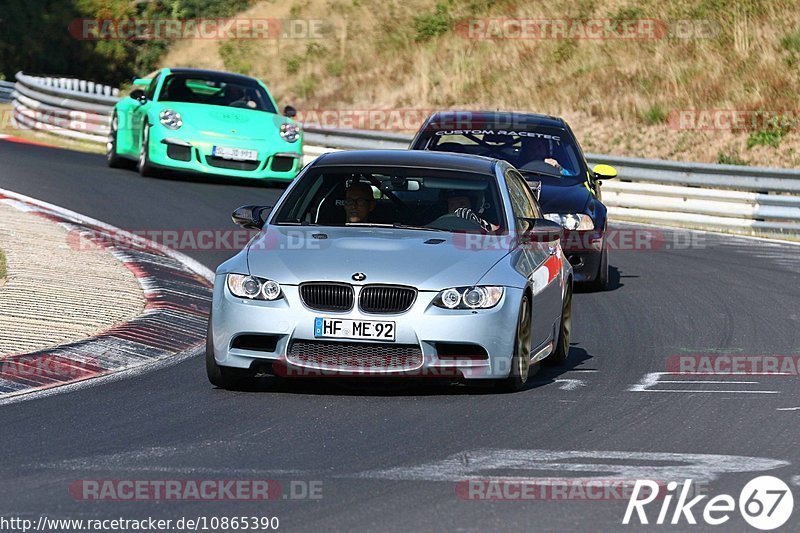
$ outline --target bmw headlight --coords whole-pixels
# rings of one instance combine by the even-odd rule
[[[475,287],[469,287],[449,288],[442,291],[437,295],[433,302],[435,306],[448,309],[486,309],[491,308],[497,305],[502,297],[504,291],[503,287],[495,286],[477,286]]]
[[[228,274],[227,279],[227,285],[229,290],[236,297],[254,300],[274,301],[282,297],[282,292],[280,286],[277,282],[252,276],[237,274]]]
[[[586,231],[595,229],[594,222],[590,216],[583,214],[559,214],[551,213],[543,215],[545,219],[561,224],[566,229],[572,231]]]
[[[171,109],[164,109],[160,114],[160,123],[167,128],[172,130],[176,130],[180,128],[183,124],[181,114]]]
[[[280,134],[282,138],[288,142],[293,143],[299,139],[300,135],[300,129],[298,125],[294,123],[285,123],[280,126]]]

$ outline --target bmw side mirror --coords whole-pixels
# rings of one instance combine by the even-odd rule
[[[529,223],[529,228],[524,233],[524,238],[526,242],[553,242],[561,239],[563,229],[561,224],[544,219],[522,219]]]
[[[612,179],[617,177],[618,173],[616,169],[612,166],[604,164],[597,164],[593,169],[594,174],[597,179]]]
[[[288,105],[284,107],[283,114],[283,115],[290,118],[294,118],[297,114],[297,110],[292,106]]]
[[[232,213],[232,219],[235,224],[245,229],[249,229],[258,230],[262,229],[265,223],[263,216],[271,210],[273,206],[261,206],[249,205],[240,207]]]

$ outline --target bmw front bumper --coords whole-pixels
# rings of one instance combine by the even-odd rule
[[[289,376],[346,376],[462,377],[466,379],[489,379],[508,377],[513,351],[519,307],[522,296],[522,289],[506,288],[502,299],[494,308],[485,310],[449,310],[433,306],[432,301],[438,292],[419,292],[410,310],[401,314],[365,314],[356,307],[346,313],[333,313],[308,309],[301,300],[298,286],[282,286],[283,298],[271,302],[240,299],[231,295],[226,286],[225,275],[218,275],[215,281],[210,342],[217,364],[224,367],[244,369],[257,369],[264,366],[286,369]],[[386,353],[400,347],[421,352],[421,358],[413,364],[399,367],[317,364],[308,364],[295,357],[298,345],[324,346],[328,353],[341,349],[342,357],[353,347],[372,355],[378,360]],[[314,338],[314,321],[318,317],[395,322],[396,336],[394,342],[364,341],[346,339]]]

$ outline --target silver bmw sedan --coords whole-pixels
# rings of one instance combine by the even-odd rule
[[[504,390],[522,390],[531,371],[540,361],[563,364],[568,355],[571,323],[572,270],[560,247],[561,225],[546,220],[521,174],[507,162],[482,157],[433,152],[369,150],[324,154],[306,167],[274,206],[245,206],[234,211],[233,220],[244,228],[260,230],[244,250],[217,268],[207,344],[206,366],[210,383],[226,389],[263,374],[287,377],[358,377],[449,378],[466,382],[490,380]]]

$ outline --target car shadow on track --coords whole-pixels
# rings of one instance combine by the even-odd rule
[[[603,291],[597,291],[578,283],[573,286],[576,293],[598,293],[614,291],[625,286],[621,281],[622,276],[619,269],[613,266],[609,266],[609,279],[607,288]],[[629,278],[634,278],[639,276],[623,276]]]
[[[244,177],[240,178],[210,174],[206,174],[166,169],[158,169],[154,175],[142,179],[150,179],[171,181],[190,182],[207,184],[241,186],[259,188],[266,188],[280,190],[285,190],[291,182],[282,180],[268,180],[248,178]],[[122,169],[125,171],[136,170],[132,165],[131,169]]]
[[[395,379],[365,378],[307,378],[285,379],[269,376],[238,386],[235,390],[241,392],[283,394],[352,396],[376,396],[380,397],[405,396],[485,395],[499,394],[498,389],[493,383],[466,384],[438,378]],[[584,349],[572,343],[566,364],[558,366],[541,366],[537,373],[532,372],[524,388],[518,394],[558,383],[560,376],[575,369],[592,358]]]

